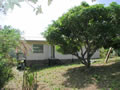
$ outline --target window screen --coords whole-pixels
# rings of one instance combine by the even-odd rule
[[[43,53],[43,45],[41,44],[33,44],[33,53]]]

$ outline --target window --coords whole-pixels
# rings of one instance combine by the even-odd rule
[[[43,45],[41,44],[33,44],[33,53],[43,53]]]

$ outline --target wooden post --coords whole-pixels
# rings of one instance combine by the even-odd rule
[[[112,50],[112,47],[110,47],[105,59],[105,63],[109,62],[108,61],[108,59]]]

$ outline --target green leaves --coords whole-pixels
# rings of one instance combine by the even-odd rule
[[[5,26],[1,31],[0,29],[0,43],[1,41],[0,46],[0,53],[4,55],[2,56],[4,56],[8,55],[11,50],[16,48],[18,46],[20,38],[20,32],[18,30],[14,29],[9,26]]]
[[[40,13],[42,13],[42,6],[41,8],[42,4],[36,4],[39,3],[39,0],[0,0],[0,12],[3,12],[5,15],[7,13],[8,9],[14,9],[14,6],[17,5],[19,7],[21,7],[20,2],[25,2],[30,6],[33,8],[33,12],[34,10],[37,15]],[[52,2],[54,0],[48,0],[48,7]]]
[[[12,70],[10,66],[8,66],[6,62],[0,61],[0,89],[3,88],[3,87],[7,82],[13,78],[13,75]]]
[[[108,47],[112,46],[112,42],[116,41],[116,40],[112,38],[115,38],[120,36],[120,12],[120,5],[116,4],[117,3],[112,3],[110,6],[106,7],[102,4],[98,4],[90,6],[87,3],[83,2],[82,5],[78,6],[75,7],[71,9],[57,20],[52,23],[45,32],[44,35],[48,41],[48,42],[58,46],[60,47],[56,49],[59,51],[65,54],[74,54],[74,55],[80,51],[81,55],[75,55],[80,59],[82,55],[83,62],[84,64],[90,62],[89,61],[89,60],[95,52],[98,49],[102,47]],[[85,60],[85,56],[87,56],[87,62]],[[83,47],[85,47],[85,50],[83,50]]]
[[[12,50],[16,50],[14,49],[18,46],[20,38],[20,34],[19,30],[14,29],[9,26],[5,26],[4,28],[0,30],[0,88],[1,88],[13,77],[12,74],[11,66],[10,61],[11,60],[10,55],[10,51]]]

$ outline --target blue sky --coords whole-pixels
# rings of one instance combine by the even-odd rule
[[[101,3],[107,5],[108,5],[112,2],[116,2],[120,4],[120,0],[97,0],[97,3]]]
[[[27,4],[23,2],[22,4],[21,2],[21,8],[20,8],[16,6],[12,11],[10,10],[9,10],[7,15],[6,16],[2,15],[0,15],[0,25],[11,25],[12,27],[20,29],[23,33],[24,31],[24,35],[30,36],[34,36],[38,35],[41,36],[41,33],[45,31],[48,25],[52,23],[52,20],[56,20],[58,17],[63,16],[61,15],[69,10],[67,9],[69,9],[75,6],[80,4],[82,2],[80,1],[85,1],[89,3],[90,5],[94,4],[99,3],[107,5],[112,2],[116,2],[120,4],[120,0],[96,0],[96,2],[91,2],[91,0],[53,0],[52,4],[49,7],[47,4],[47,0],[41,0],[43,1],[39,3],[42,3],[43,13],[38,15],[36,15],[33,11],[32,7],[31,7]]]

